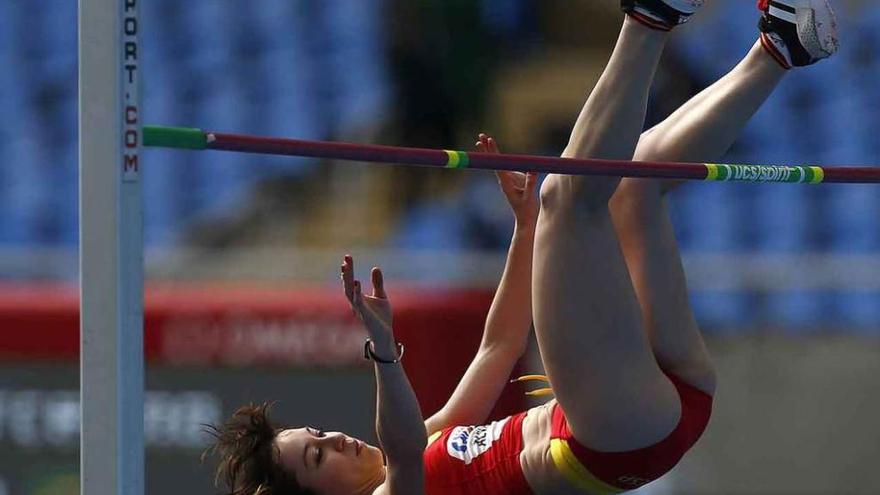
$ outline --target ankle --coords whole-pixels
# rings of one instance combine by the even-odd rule
[[[625,23],[629,22],[641,28],[653,31],[662,32],[666,33],[671,31],[672,27],[658,20],[652,18],[644,14],[634,11],[626,12],[625,17]]]
[[[783,76],[790,71],[790,67],[788,67],[778,59],[765,44],[763,33],[756,41],[746,58],[746,63],[743,65],[750,75],[764,74],[773,75],[778,77]]]
[[[790,71],[793,67],[790,56],[787,49],[781,39],[770,33],[761,33],[759,39],[761,45],[765,54],[767,55],[768,59],[773,61],[785,71]]]
[[[621,0],[621,10],[626,13],[628,17],[644,26],[657,31],[669,31],[675,27],[688,21],[691,16],[702,6],[705,0]]]
[[[650,25],[633,13],[627,13],[624,19],[623,30],[629,33],[638,33],[641,37],[651,38],[664,41],[668,38],[671,31],[669,28],[665,29],[655,26]]]

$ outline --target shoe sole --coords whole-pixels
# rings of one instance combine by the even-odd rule
[[[796,24],[799,39],[802,45],[815,59],[828,58],[839,50],[839,43],[836,17],[832,8],[827,0],[771,0],[770,5],[770,14],[784,20]]]

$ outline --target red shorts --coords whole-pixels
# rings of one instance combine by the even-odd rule
[[[614,493],[635,489],[659,478],[672,469],[701,436],[709,421],[713,397],[671,375],[667,375],[675,386],[681,398],[681,417],[677,426],[665,439],[651,446],[628,452],[599,452],[583,446],[574,438],[561,407],[556,403],[552,411],[551,453],[555,464],[566,478],[585,490],[599,494]]]

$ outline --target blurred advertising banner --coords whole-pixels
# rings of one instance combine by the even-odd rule
[[[374,381],[369,363],[361,356],[365,336],[338,290],[320,289],[287,290],[200,286],[147,289],[145,312],[145,351],[148,364],[145,403],[148,493],[194,492],[210,493],[214,462],[200,463],[199,456],[210,441],[200,425],[223,421],[236,407],[251,402],[277,401],[273,416],[279,426],[312,425],[347,433],[374,443]],[[0,287],[0,495],[78,494],[79,404],[79,327],[77,288],[70,287],[28,285]],[[433,291],[409,290],[390,294],[395,307],[396,338],[406,345],[405,365],[426,417],[442,406],[476,351],[492,295],[491,291]],[[528,407],[519,389],[506,390],[492,417],[500,417]]]

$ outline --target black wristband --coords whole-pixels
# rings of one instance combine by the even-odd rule
[[[396,364],[400,362],[404,354],[405,350],[403,344],[399,343],[400,342],[396,343],[398,350],[398,357],[393,360],[385,360],[379,357],[373,352],[372,347],[372,340],[368,338],[365,343],[364,350],[364,358],[368,360],[372,360],[379,363],[388,364]]]

